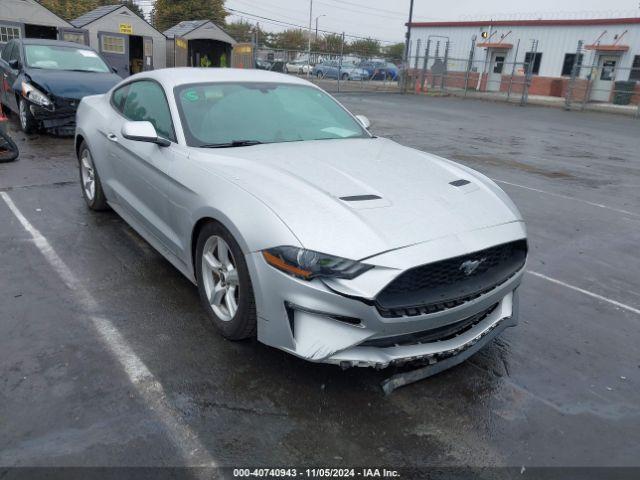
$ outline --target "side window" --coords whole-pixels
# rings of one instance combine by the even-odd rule
[[[19,60],[18,61],[20,65],[22,64],[20,56],[20,45],[14,42],[14,46],[9,56],[9,61],[15,60]]]
[[[14,42],[10,42],[6,44],[2,50],[1,57],[4,61],[8,62],[10,57],[11,52],[14,45]]]
[[[171,115],[164,91],[160,85],[152,81],[142,80],[128,84],[128,90],[124,95],[124,99],[121,110],[123,115],[130,120],[135,121],[148,121],[152,123],[156,129],[159,135],[174,142],[176,141]],[[114,94],[114,104],[116,99]]]
[[[112,102],[114,107],[121,113],[123,113],[124,105],[124,100],[126,99],[129,89],[129,85],[124,85],[126,86],[121,87],[114,92],[112,98]]]

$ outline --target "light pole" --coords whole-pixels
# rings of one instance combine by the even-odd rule
[[[410,43],[411,31],[411,27],[413,16],[414,0],[410,0],[410,5],[409,18],[407,26],[406,39],[404,57],[404,64],[403,85],[402,92],[406,93],[407,82],[408,78],[409,55]]]
[[[315,32],[315,39],[317,43],[318,37],[318,22],[319,18],[328,16],[324,14],[321,15],[317,16],[315,20],[316,25]]]
[[[307,77],[310,77],[310,72],[311,68],[310,68],[311,46],[312,24],[313,22],[313,0],[310,0],[309,24],[308,39],[308,50],[307,73]]]

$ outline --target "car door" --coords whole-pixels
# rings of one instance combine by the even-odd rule
[[[117,203],[133,218],[135,223],[151,234],[174,254],[179,254],[180,242],[178,237],[171,227],[168,193],[171,187],[170,173],[176,156],[181,155],[181,149],[177,144],[170,110],[163,87],[155,81],[148,79],[142,79],[128,84],[116,90],[112,96],[113,114],[106,135],[109,146],[109,160],[112,165],[113,177],[109,187],[117,196]],[[122,128],[127,121],[150,121],[154,126],[159,136],[172,141],[169,147],[161,147],[157,144],[126,139],[122,135]]]
[[[9,57],[13,48],[14,42],[9,42],[4,45],[0,51],[0,101],[3,105],[7,103],[7,92],[11,87],[7,80],[9,67],[8,63]]]
[[[5,97],[4,102],[11,111],[18,112],[18,105],[16,96],[13,88],[15,85],[21,70],[23,67],[23,61],[21,53],[21,44],[14,40],[13,47],[9,55],[6,69],[3,75],[3,81],[5,93]],[[18,64],[17,68],[11,68],[10,63],[17,60]]]

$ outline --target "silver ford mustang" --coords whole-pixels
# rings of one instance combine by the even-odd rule
[[[460,363],[518,320],[518,292],[527,256],[526,232],[522,217],[505,193],[486,177],[463,166],[370,134],[367,117],[353,115],[321,89],[301,79],[270,72],[227,69],[168,69],[131,76],[104,95],[85,97],[78,110],[76,144],[83,195],[91,210],[111,208],[197,286],[205,310],[222,335],[235,341],[258,335],[259,341],[311,361],[341,365],[383,367],[411,362],[438,364],[441,369]]]

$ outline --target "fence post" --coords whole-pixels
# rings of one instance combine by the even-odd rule
[[[538,44],[538,40],[533,40],[532,43],[531,52],[532,54],[528,65],[526,71],[525,83],[523,87],[523,91],[521,99],[520,106],[525,106],[528,101],[528,95],[529,85],[532,80],[534,66],[537,52]]]
[[[445,44],[445,48],[443,64],[444,64],[441,80],[441,90],[442,92],[446,92],[446,79],[448,72],[448,62],[450,42],[448,39]]]
[[[468,59],[467,68],[465,73],[464,88],[464,97],[466,97],[468,88],[469,78],[470,73],[473,66],[474,57],[475,53],[475,47],[477,36],[473,35],[471,42],[471,46],[469,55]]]
[[[440,40],[437,40],[436,43],[435,53],[434,58],[434,62],[438,60],[440,55],[439,53],[440,51]],[[436,81],[434,73],[433,68],[432,69],[431,88],[434,89],[435,87],[435,83]]]
[[[572,101],[573,91],[576,81],[579,76],[579,72],[582,61],[581,57],[582,55],[583,40],[579,40],[577,45],[576,54],[572,66],[571,75],[567,89],[565,101],[565,110],[570,110]]]
[[[520,39],[518,39],[514,56],[512,70],[510,78],[508,90],[507,101],[509,101],[512,91],[513,79],[515,75],[519,50],[520,43]]]
[[[345,33],[343,31],[342,36],[340,55],[338,72],[337,87],[337,92],[340,93],[340,85],[342,73],[342,66],[344,50]]]
[[[424,91],[425,79],[426,73],[427,71],[430,52],[431,40],[429,39],[428,38],[425,51],[425,55],[424,59],[421,73],[420,78],[420,92]]]
[[[416,55],[414,65],[414,69],[417,71],[419,67],[419,54],[421,49],[422,39],[417,39],[416,48]]]
[[[588,82],[586,90],[585,88],[585,93],[582,101],[581,110],[583,110],[586,108],[586,104],[590,96],[592,90],[594,71],[597,78],[598,72],[598,68],[597,63],[599,57],[594,50],[592,63],[590,72],[588,78]]]

